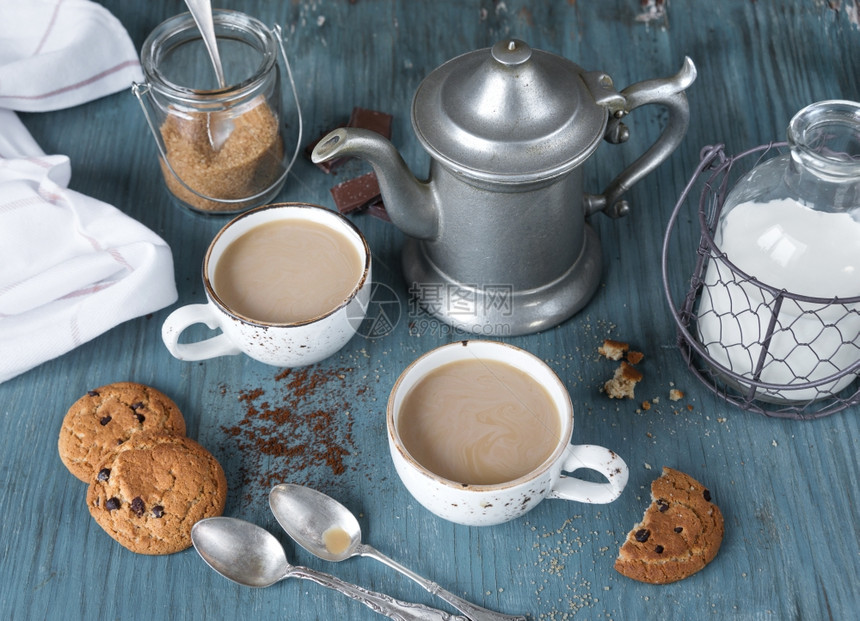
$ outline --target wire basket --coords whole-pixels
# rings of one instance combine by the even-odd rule
[[[663,287],[677,327],[677,343],[688,367],[712,392],[738,407],[772,417],[800,419],[820,418],[860,403],[860,382],[856,382],[860,366],[860,297],[824,299],[800,295],[766,285],[736,267],[713,241],[726,195],[738,179],[762,161],[785,150],[786,143],[770,143],[728,158],[722,144],[703,148],[700,163],[675,206],[665,232],[662,255]],[[692,190],[702,184],[698,207],[699,230],[677,226]],[[678,281],[678,276],[693,272],[687,283]]]

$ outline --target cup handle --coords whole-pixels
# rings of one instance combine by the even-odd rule
[[[558,498],[594,504],[607,504],[618,498],[625,487],[629,476],[629,471],[624,461],[614,451],[595,445],[569,445],[562,466],[562,472],[571,472],[584,468],[596,471],[608,478],[606,483],[587,481],[562,474],[554,487],[548,494],[548,498]]]
[[[182,332],[191,325],[202,323],[214,330],[221,326],[210,304],[193,304],[178,308],[169,315],[162,326],[162,339],[168,350],[177,359],[187,361],[197,361],[227,355],[235,355],[241,353],[240,349],[223,333],[205,340],[193,343],[179,343],[179,338]]]

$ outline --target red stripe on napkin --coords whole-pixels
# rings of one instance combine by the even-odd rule
[[[40,53],[43,46],[48,39],[48,37],[52,30],[57,20],[57,16],[59,12],[60,6],[64,0],[59,0],[55,6],[53,13],[44,34],[37,47],[33,55],[36,55]]]
[[[138,66],[140,61],[134,60],[130,60],[110,68],[78,83],[66,86],[59,89],[38,95],[0,95],[0,100],[5,99],[36,100],[44,99],[87,86],[102,79],[107,76],[131,66]]]

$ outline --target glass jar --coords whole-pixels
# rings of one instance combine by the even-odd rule
[[[771,385],[758,398],[778,402],[809,402],[838,393],[857,379],[855,367],[860,359],[860,104],[848,101],[823,101],[808,106],[794,116],[788,128],[789,152],[758,164],[734,186],[725,199],[714,236],[715,252],[707,268],[698,313],[697,326],[700,340],[717,363],[736,374]]]
[[[190,13],[179,14],[161,23],[144,42],[141,52],[141,63],[146,82],[133,86],[158,148],[159,161],[167,187],[180,204],[198,212],[226,214],[235,213],[270,202],[279,192],[296,157],[301,139],[301,114],[292,76],[277,26],[274,32],[257,19],[236,11],[214,10],[213,19],[217,41],[224,68],[226,87],[220,85],[198,29]],[[291,160],[286,148],[286,126],[283,119],[281,70],[278,61],[279,48],[295,100],[299,134]]]

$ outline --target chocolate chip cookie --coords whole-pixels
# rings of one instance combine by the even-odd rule
[[[713,503],[709,490],[700,483],[685,473],[664,467],[662,476],[655,480],[651,485],[652,502],[647,509],[641,522],[631,530],[621,548],[614,568],[623,575],[639,581],[654,584],[666,584],[686,578],[702,569],[713,560],[719,550],[724,534],[724,520],[719,508]]]
[[[186,432],[185,421],[180,410],[170,398],[154,388],[134,382],[117,382],[90,391],[72,405],[65,416],[59,433],[58,448],[61,460],[73,475],[85,482],[89,482],[96,467],[108,451],[125,442],[135,433],[162,431],[183,436]]]
[[[191,527],[200,519],[221,515],[225,506],[227,487],[224,471],[213,455],[197,442],[187,437],[163,433],[135,433],[126,441],[107,454],[92,475],[87,494],[87,506],[94,519],[108,534],[126,548],[136,553],[155,555],[170,554],[191,547]]]

